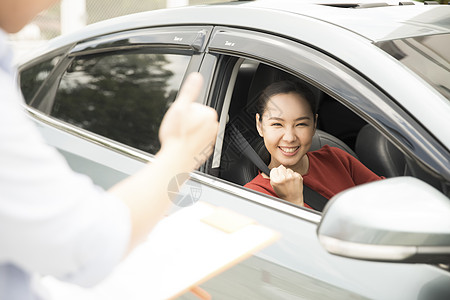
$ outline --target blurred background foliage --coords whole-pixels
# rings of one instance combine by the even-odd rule
[[[90,24],[104,20],[124,15],[151,10],[166,8],[170,0],[129,0],[125,1],[121,0],[86,0],[86,24]],[[36,17],[34,22],[40,29],[42,38],[49,39],[57,36],[61,34],[60,17],[60,9],[61,3],[58,2],[50,8]],[[230,0],[187,0],[188,5],[194,5],[207,4],[232,1]]]

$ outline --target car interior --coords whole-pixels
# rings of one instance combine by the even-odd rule
[[[410,175],[423,180],[440,190],[444,189],[440,180],[425,170],[401,151],[381,133],[341,103],[319,89],[305,82],[313,92],[319,105],[317,130],[310,151],[318,150],[325,144],[343,149],[358,159],[376,174],[381,176],[390,177]],[[265,148],[262,138],[257,133],[255,125],[255,106],[258,95],[270,83],[282,80],[302,80],[291,74],[268,65],[251,60],[245,59],[241,63],[236,75],[230,77],[230,84],[234,85],[229,102],[230,103],[222,107],[222,116],[226,116],[225,132],[221,145],[216,145],[215,156],[220,156],[220,162],[212,164],[211,174],[242,186],[258,175],[258,169],[250,159],[232,142],[233,137],[229,126],[236,127],[267,165],[270,159],[269,154]]]

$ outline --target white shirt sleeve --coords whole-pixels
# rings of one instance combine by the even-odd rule
[[[0,84],[2,88],[0,102],[0,262],[12,262],[26,271],[55,276],[85,286],[93,285],[110,272],[123,256],[128,244],[131,227],[129,212],[125,204],[94,185],[88,177],[73,172],[59,153],[54,149],[46,145],[39,133],[20,105],[22,100],[9,76],[0,70]]]

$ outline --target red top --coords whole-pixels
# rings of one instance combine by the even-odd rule
[[[361,184],[385,178],[380,177],[375,174],[354,157],[343,150],[325,145],[321,149],[307,153],[309,160],[309,171],[303,176],[303,183],[323,196],[328,199],[332,197],[336,194],[348,188]],[[278,197],[270,184],[270,179],[263,177],[260,173],[251,181],[245,185],[245,187],[276,197]],[[305,207],[312,208],[309,206],[305,203]]]

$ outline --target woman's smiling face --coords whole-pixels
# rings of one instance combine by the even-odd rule
[[[275,94],[268,100],[264,111],[261,120],[259,114],[256,115],[257,130],[264,140],[265,145],[271,156],[271,161],[268,168],[278,167],[281,164],[296,171],[304,171],[302,166],[307,166],[305,153],[309,151],[315,131],[316,123],[315,121],[316,117],[313,113],[309,103],[300,95],[294,92]]]

